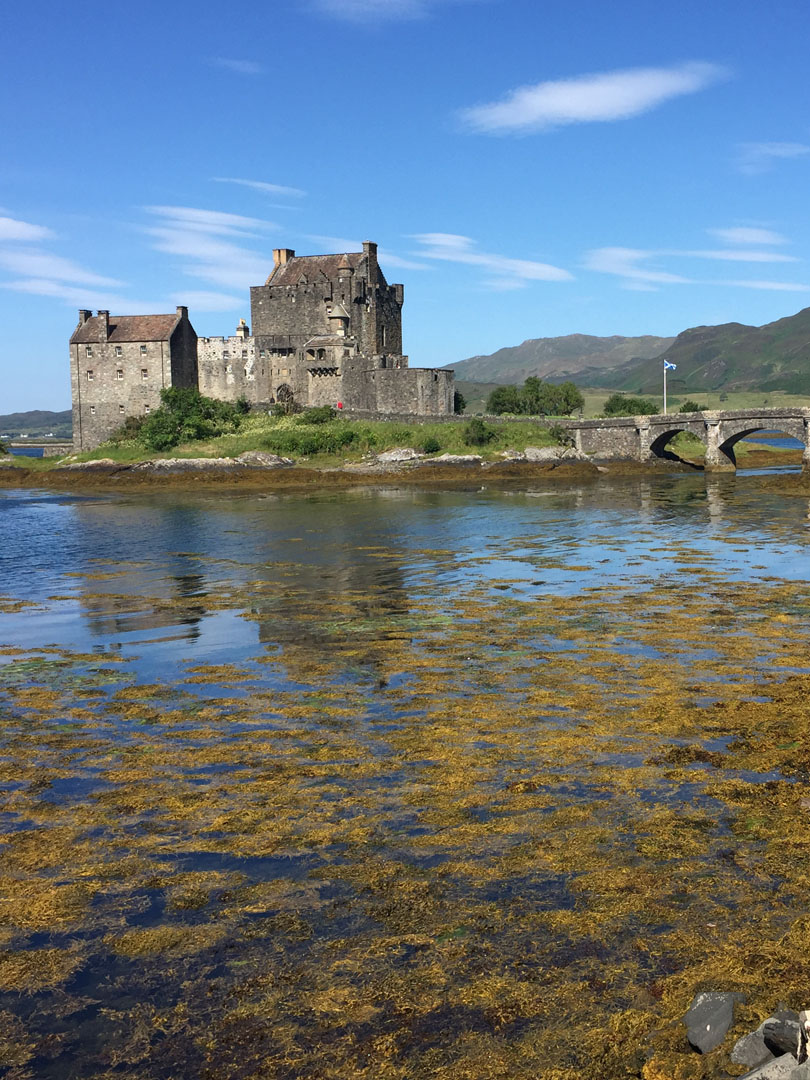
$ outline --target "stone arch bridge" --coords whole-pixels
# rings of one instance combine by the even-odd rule
[[[667,445],[674,436],[685,431],[697,436],[705,445],[705,469],[715,471],[733,471],[736,467],[734,447],[738,441],[757,432],[775,430],[798,439],[804,446],[803,469],[810,469],[810,408],[791,408],[787,409],[759,409],[732,411],[706,411],[692,413],[561,421],[561,425],[568,429],[577,449],[596,458],[646,461],[667,456]]]

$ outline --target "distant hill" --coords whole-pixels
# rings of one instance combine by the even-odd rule
[[[759,327],[736,323],[695,327],[682,332],[662,356],[678,367],[669,374],[669,385],[674,394],[722,389],[730,391],[760,390],[764,391],[781,390],[794,394],[810,394],[810,307],[796,314]],[[591,385],[647,394],[657,392],[661,382],[661,364],[635,360],[616,370],[605,373]]]
[[[0,415],[0,435],[18,436],[22,434],[30,436],[41,436],[51,433],[60,438],[68,439],[72,437],[72,411],[68,410],[55,412],[51,411],[37,410]]]
[[[599,385],[593,380],[599,372],[612,371],[637,358],[650,358],[660,355],[672,345],[674,338],[647,335],[635,337],[600,337],[581,334],[572,334],[563,337],[530,339],[517,346],[505,347],[490,355],[478,355],[447,366],[455,371],[457,379],[498,384],[522,383],[528,376],[538,376],[552,382],[572,379],[582,385]]]

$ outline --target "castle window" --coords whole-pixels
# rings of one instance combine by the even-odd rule
[[[145,414],[149,414],[150,412],[150,407],[148,404],[144,406],[144,410]]]
[[[223,358],[229,358],[229,350],[224,350],[223,353]]]
[[[87,347],[86,345],[86,356],[91,357],[93,354],[92,346],[88,345]]]
[[[266,352],[263,348],[261,351],[260,349],[260,358],[265,358],[266,354]]]
[[[143,344],[141,345],[140,346],[140,354],[142,355],[146,355],[147,353],[147,346]]]
[[[123,404],[119,405],[119,414],[124,414],[125,412],[125,407]]]
[[[93,381],[94,377],[94,372],[92,369],[88,369],[86,373],[86,377],[88,382]]]
[[[243,359],[248,357],[248,351],[247,349],[243,349],[241,354]]]
[[[94,406],[90,406],[90,415],[95,415],[96,413],[96,407]]]
[[[141,370],[141,376],[142,380],[146,380],[148,377],[148,369],[144,368],[142,369]]]
[[[115,346],[114,351],[115,356],[118,357],[122,356],[122,347],[120,346]]]
[[[121,369],[117,369],[116,372],[116,380],[123,380],[124,374],[123,370]]]

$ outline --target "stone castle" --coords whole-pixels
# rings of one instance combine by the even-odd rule
[[[408,357],[402,354],[401,312],[405,293],[402,284],[388,285],[378,263],[376,244],[368,242],[361,252],[297,257],[291,248],[273,251],[274,267],[265,284],[250,289],[252,329],[241,319],[234,336],[197,338],[185,307],[178,307],[174,315],[112,316],[106,311],[79,310],[79,324],[70,339],[74,442],[76,449],[88,450],[104,441],[131,416],[142,416],[159,407],[161,389],[170,386],[195,386],[206,396],[231,401],[244,398],[256,409],[278,404],[308,406],[328,405],[349,414],[435,416],[452,414],[454,403],[454,375],[449,371],[408,367]]]

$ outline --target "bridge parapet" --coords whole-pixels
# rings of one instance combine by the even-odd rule
[[[687,431],[701,439],[706,446],[705,469],[712,471],[734,471],[737,466],[733,448],[738,441],[758,431],[777,430],[797,439],[804,445],[803,468],[810,469],[810,408],[784,408],[780,409],[711,410],[682,414],[663,414],[583,420],[567,420],[559,422],[571,433],[577,449],[596,458],[646,461],[665,455],[667,443],[678,433]]]

